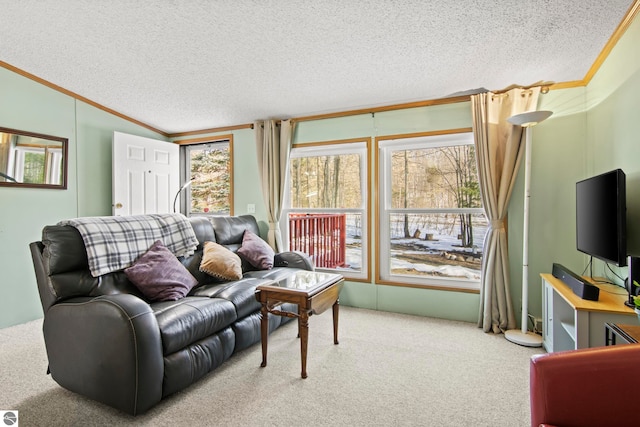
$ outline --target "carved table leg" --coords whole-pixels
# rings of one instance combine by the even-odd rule
[[[263,302],[261,310],[261,334],[262,356],[262,360],[261,367],[267,367],[267,355],[268,333],[268,311],[267,304]]]
[[[309,313],[305,310],[300,310],[299,325],[300,340],[301,346],[301,358],[302,370],[301,374],[302,378],[307,378],[306,366],[307,358],[308,337],[308,333],[309,323],[308,325]]]
[[[333,323],[334,343],[335,345],[339,344],[338,337],[338,332],[339,310],[339,300],[336,300],[336,301],[333,306]]]

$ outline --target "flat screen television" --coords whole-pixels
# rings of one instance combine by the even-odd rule
[[[626,177],[621,168],[577,182],[576,187],[576,235],[577,249],[586,254],[616,265],[622,267],[627,265],[626,213]]]

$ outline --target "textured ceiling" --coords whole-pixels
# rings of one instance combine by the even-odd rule
[[[247,0],[57,0],[0,0],[0,60],[95,102],[168,133],[244,124],[260,119],[294,117],[440,98],[461,91],[482,87],[497,90],[513,84],[530,84],[541,80],[561,82],[583,79],[633,2],[629,0]]]

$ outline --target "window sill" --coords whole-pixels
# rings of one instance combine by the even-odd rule
[[[436,290],[458,292],[471,293],[480,294],[479,283],[473,282],[469,283],[470,286],[458,285],[459,282],[454,282],[457,284],[437,284],[415,283],[379,279],[375,281],[375,285],[380,285],[404,287]]]

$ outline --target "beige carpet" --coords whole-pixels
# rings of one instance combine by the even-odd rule
[[[40,320],[0,330],[0,410],[18,410],[20,426],[105,426],[119,425],[182,426],[213,425],[236,426],[296,426],[300,425],[365,426],[529,426],[529,358],[542,349],[530,349],[507,342],[502,335],[485,334],[473,324],[352,308],[342,306],[340,320],[340,345],[332,345],[331,312],[310,318],[308,379],[300,379],[300,356],[295,321],[279,329],[270,336],[268,367],[260,368],[261,352],[259,344],[234,356],[202,380],[183,391],[166,399],[142,416],[132,417],[63,389],[45,374],[47,365]]]

